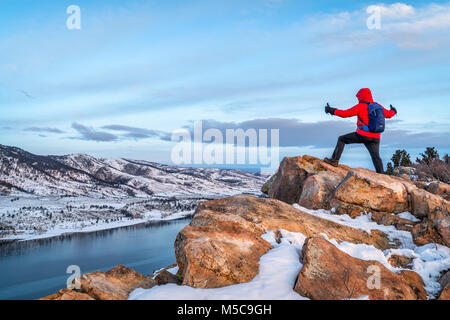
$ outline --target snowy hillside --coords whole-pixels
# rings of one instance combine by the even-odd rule
[[[116,227],[157,220],[169,220],[191,215],[200,201],[243,193],[258,194],[267,176],[234,170],[229,170],[194,168],[185,168],[144,161],[124,159],[97,159],[88,155],[46,156],[35,155],[18,148],[0,145],[0,240],[31,239],[54,236],[70,232],[85,232]]]
[[[6,194],[25,193],[43,196],[60,196],[65,195],[92,196],[114,196],[118,197],[129,196],[170,195],[200,195],[205,196],[230,195],[245,192],[258,192],[267,177],[262,175],[233,170],[229,170],[194,168],[184,168],[143,161],[138,161],[126,159],[98,159],[84,154],[61,156],[38,156],[17,148],[0,145],[0,193]]]
[[[80,232],[88,232],[138,224],[152,221],[171,220],[192,215],[199,202],[205,200],[201,198],[185,198],[149,196],[145,198],[123,197],[103,197],[65,196],[57,197],[23,196],[19,197],[7,196],[0,196],[0,240],[27,240],[52,237],[67,233]]]

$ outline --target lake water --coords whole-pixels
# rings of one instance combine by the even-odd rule
[[[125,227],[117,229],[61,236],[53,238],[5,244],[0,244],[0,300],[11,299],[37,299],[56,292],[66,286],[66,281],[71,274],[66,273],[67,267],[71,265],[79,266],[82,274],[99,270],[106,271],[117,265],[122,264],[146,275],[162,267],[175,263],[175,258],[173,244],[178,233],[191,219],[184,219],[167,222],[162,222]]]

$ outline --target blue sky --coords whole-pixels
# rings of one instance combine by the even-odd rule
[[[339,108],[348,108],[356,103],[355,93],[362,87],[371,87],[376,101],[384,105],[394,104],[399,112],[397,119],[388,122],[388,129],[382,140],[382,155],[385,163],[396,148],[405,148],[414,156],[429,146],[436,146],[442,154],[450,152],[450,2],[413,1],[405,2],[258,0],[242,1],[113,1],[74,0],[66,1],[1,0],[0,8],[0,143],[17,146],[38,154],[86,153],[104,157],[125,157],[170,163],[170,151],[175,144],[166,138],[173,130],[190,125],[194,120],[206,120],[217,127],[247,127],[251,124],[280,129],[281,156],[307,153],[322,157],[330,154],[339,135],[354,131],[355,120],[332,118],[322,113],[325,102]],[[342,159],[343,163],[371,168],[370,158],[363,146],[348,147]],[[81,30],[68,30],[66,8],[73,3],[81,8]],[[366,8],[372,5],[381,6],[381,30],[368,30]]]

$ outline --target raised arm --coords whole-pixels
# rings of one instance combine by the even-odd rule
[[[389,119],[393,117],[397,114],[397,112],[396,108],[394,108],[391,104],[390,106],[390,110],[388,110],[383,107],[384,113],[386,119]]]
[[[345,110],[341,110],[337,109],[334,111],[334,115],[339,117],[344,118],[352,117],[358,115],[359,109],[359,105],[355,105],[355,106],[349,109]]]

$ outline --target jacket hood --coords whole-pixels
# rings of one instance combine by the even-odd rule
[[[372,103],[373,101],[372,94],[370,90],[371,89],[366,88],[362,88],[364,89],[359,90],[356,96],[361,104],[363,102]]]

